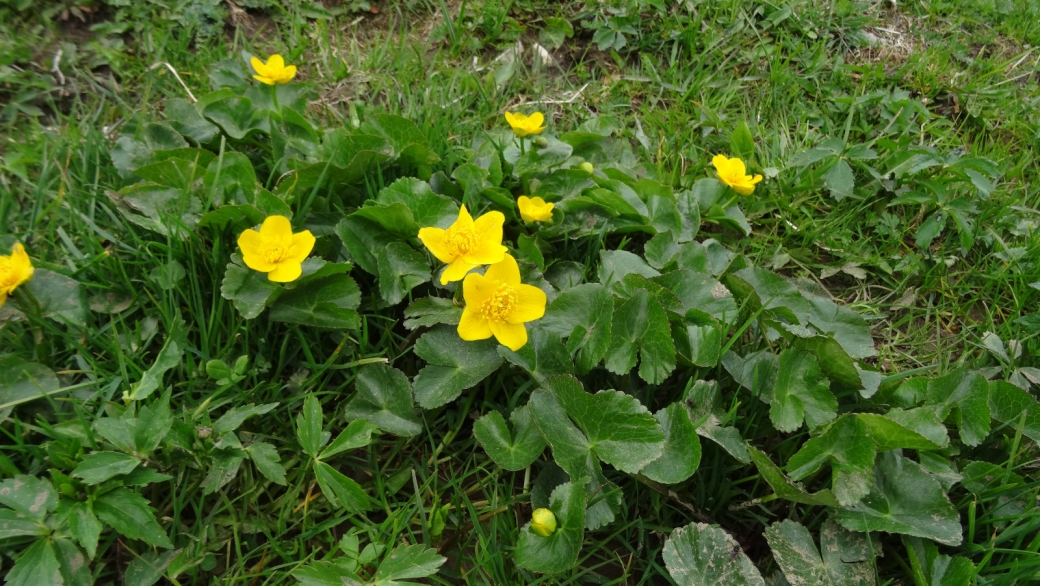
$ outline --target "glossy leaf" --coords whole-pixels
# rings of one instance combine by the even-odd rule
[[[642,379],[651,384],[657,384],[664,381],[676,366],[675,351],[667,315],[658,300],[643,289],[637,289],[632,294],[631,298],[617,308],[612,319],[611,338],[604,364],[608,370],[617,374],[625,374],[635,366],[637,349],[640,358],[639,374]]]
[[[660,424],[665,436],[665,441],[661,456],[644,467],[640,472],[652,480],[665,484],[674,484],[687,479],[695,473],[699,465],[701,457],[701,449],[697,431],[688,414],[685,404],[678,401],[659,411],[654,416]]]
[[[876,454],[874,443],[870,435],[867,424],[852,415],[845,415],[834,421],[818,436],[807,441],[788,461],[787,469],[791,478],[797,481],[803,480],[818,471],[823,465],[830,464],[833,470],[833,492],[841,505],[850,505],[856,503],[869,491],[873,476],[872,470]]]
[[[586,479],[582,478],[559,486],[553,491],[548,508],[556,515],[557,529],[548,537],[543,537],[531,532],[530,521],[522,527],[515,554],[517,565],[532,571],[542,573],[559,573],[571,567],[576,563],[584,534],[586,502],[586,493],[583,486]]]
[[[713,527],[703,523],[695,523],[673,530],[665,543],[663,555],[665,565],[672,578],[678,586],[700,586],[708,584],[724,584],[728,586],[766,586],[758,570],[733,538],[721,528]]]
[[[453,327],[439,326],[426,333],[415,343],[414,352],[428,364],[416,375],[414,382],[414,394],[416,402],[425,409],[432,409],[453,401],[466,389],[473,387],[497,370],[503,361],[492,341],[469,342],[461,340]]]
[[[384,364],[366,364],[359,369],[355,383],[356,395],[346,406],[344,413],[346,420],[365,419],[382,430],[400,436],[413,436],[419,433],[422,429],[412,403],[412,392],[407,377],[400,371]]]
[[[123,535],[132,539],[139,539],[155,547],[172,548],[173,546],[166,533],[156,521],[153,510],[142,496],[125,488],[116,488],[97,497],[92,508],[99,519]]]
[[[605,287],[599,284],[575,285],[559,294],[547,308],[545,315],[540,322],[540,326],[561,336],[567,338],[567,348],[570,353],[578,352],[576,364],[578,373],[586,373],[602,360],[606,353],[610,342],[613,307],[613,298]]]
[[[531,413],[526,405],[514,410],[510,417],[512,424],[512,432],[499,411],[491,411],[476,421],[473,430],[474,436],[494,462],[506,470],[517,471],[525,468],[535,461],[545,448],[546,443],[531,419]]]
[[[777,429],[784,432],[792,432],[801,427],[803,419],[811,429],[826,424],[836,416],[837,400],[829,389],[829,381],[823,374],[815,357],[807,353],[789,349],[780,354],[776,384],[770,407],[770,418]]]
[[[870,551],[869,541],[864,534],[850,532],[829,519],[825,521],[820,531],[820,549],[817,548],[809,531],[803,525],[788,519],[769,525],[764,532],[774,558],[791,584],[810,584],[822,586],[873,586],[876,582],[872,559],[878,554]]]
[[[339,329],[357,329],[360,325],[360,317],[356,310],[360,302],[361,294],[356,282],[350,276],[339,274],[303,284],[298,288],[279,297],[271,307],[270,320],[293,323],[306,326]]]

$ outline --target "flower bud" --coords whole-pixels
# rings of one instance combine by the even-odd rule
[[[539,136],[534,138],[532,142],[536,148],[542,149],[548,147],[548,140],[544,137]]]
[[[198,427],[197,430],[197,437],[200,439],[205,439],[209,438],[212,434],[212,428],[208,427]]]
[[[580,165],[580,169],[586,172],[591,176],[594,172],[594,168],[591,163],[586,161]]]
[[[531,531],[542,537],[548,537],[555,532],[557,525],[556,517],[552,511],[546,508],[541,508],[533,511],[532,516]]]

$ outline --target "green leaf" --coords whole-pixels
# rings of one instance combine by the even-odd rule
[[[920,249],[928,250],[933,240],[944,230],[948,216],[946,210],[939,210],[930,215],[919,227],[915,236],[915,242]]]
[[[190,138],[199,144],[209,143],[219,132],[219,128],[203,118],[194,107],[186,100],[179,98],[166,99],[164,106],[168,124],[183,135]]]
[[[70,540],[59,537],[52,541],[62,577],[66,586],[92,586],[94,581],[88,561],[81,550]]]
[[[180,365],[186,344],[184,337],[183,323],[175,323],[168,335],[166,341],[156,357],[152,366],[147,369],[138,383],[132,386],[129,395],[129,400],[142,400],[148,397],[161,386],[163,377],[166,372]]]
[[[818,436],[806,442],[797,453],[792,456],[787,465],[787,470],[793,480],[800,481],[815,473],[825,464],[830,464],[833,470],[833,492],[841,505],[849,505],[859,502],[869,491],[872,479],[872,470],[876,454],[874,443],[869,433],[867,424],[852,415],[844,415],[833,422]]]
[[[362,419],[357,419],[349,424],[340,434],[317,458],[324,460],[344,451],[355,449],[369,445],[372,441],[372,434],[378,432],[378,428],[372,424]]]
[[[0,482],[0,503],[9,507],[18,513],[34,521],[41,521],[58,506],[58,496],[50,482],[27,475],[19,475]]]
[[[250,99],[242,97],[231,97],[210,103],[204,107],[202,114],[221,127],[228,136],[236,140],[241,140],[251,133],[261,132],[268,133],[270,127],[268,118],[265,112],[255,107]]]
[[[78,326],[85,326],[89,315],[89,305],[82,287],[78,281],[47,269],[36,268],[31,281],[24,285],[32,294],[39,306],[41,316],[61,323],[66,323]],[[6,321],[21,320],[26,319],[16,299],[12,302],[0,307],[0,324]]]
[[[355,386],[357,393],[347,405],[343,416],[348,420],[365,419],[384,431],[401,436],[413,436],[421,432],[422,427],[414,412],[410,387],[407,377],[400,371],[384,364],[366,364],[358,370]]]
[[[555,375],[568,374],[574,372],[574,365],[567,350],[559,336],[537,325],[529,331],[529,342],[516,352],[510,350],[504,346],[498,346],[497,352],[508,361],[526,370],[534,379],[540,383]]]
[[[395,236],[402,239],[413,239],[418,233],[421,227],[415,222],[411,209],[406,205],[399,203],[393,203],[389,205],[382,205],[367,201],[366,205],[356,210],[351,216],[365,219],[374,222]]]
[[[334,506],[345,508],[353,512],[359,512],[371,510],[372,506],[371,500],[358,483],[347,477],[324,462],[318,461],[314,463],[315,475],[325,497]]]
[[[214,434],[218,437],[228,432],[236,430],[243,424],[246,419],[254,416],[268,413],[280,404],[277,402],[257,406],[252,403],[248,405],[239,407],[234,407],[228,411],[213,423],[212,430]]]
[[[631,274],[637,274],[647,278],[660,276],[659,272],[653,268],[642,258],[630,252],[622,250],[600,252],[600,262],[597,273],[599,282],[615,293],[624,293],[623,284],[624,278]]]
[[[591,455],[592,447],[585,436],[568,418],[560,402],[553,393],[540,387],[531,393],[528,406],[533,421],[552,450],[554,459],[572,478],[576,478],[586,470]]]
[[[959,545],[962,540],[962,529],[958,514],[938,482],[919,464],[890,451],[879,455],[874,467],[875,482],[871,491],[860,503],[850,507],[843,507],[835,514],[835,520],[848,529],[855,531],[883,531],[927,538],[951,546]]]
[[[377,586],[392,586],[396,584],[406,585],[411,583],[400,581],[417,578],[421,578],[434,575],[448,559],[437,554],[437,550],[420,545],[398,545],[380,564],[374,577]]]
[[[16,405],[62,391],[56,375],[52,370],[41,364],[25,361],[15,356],[0,357],[0,411]]]
[[[474,423],[473,434],[493,461],[506,470],[517,471],[526,468],[543,452],[547,444],[532,421],[529,406],[521,406],[514,410],[510,417],[515,433],[510,430],[501,414],[497,411],[489,412]]]
[[[671,331],[666,313],[656,298],[643,289],[636,289],[630,299],[617,308],[612,318],[611,339],[605,361],[606,369],[617,374],[626,374],[635,366],[637,349],[640,357],[639,376],[649,384],[657,384],[664,381],[675,368],[675,350],[671,336]]]
[[[807,337],[798,337],[792,342],[792,346],[812,353],[817,359],[825,375],[840,388],[854,390],[863,390],[864,388],[860,372],[856,365],[837,341],[829,336],[811,335]]]
[[[781,432],[793,432],[800,428],[804,419],[810,429],[824,425],[835,418],[837,409],[837,400],[829,389],[829,381],[823,374],[815,357],[810,354],[790,349],[780,354],[776,385],[770,408],[770,417],[775,427]]]
[[[940,419],[945,419],[955,406],[955,418],[962,442],[970,446],[976,446],[990,433],[989,384],[980,374],[959,369],[944,376],[933,379],[928,382],[925,399],[927,405],[937,406]]]
[[[742,120],[730,136],[730,143],[732,151],[732,156],[742,159],[746,162],[754,158],[755,154],[755,146],[753,137],[751,131],[746,122]]]
[[[674,403],[654,414],[664,433],[665,441],[661,456],[648,464],[641,470],[641,474],[657,482],[665,484],[674,484],[685,480],[693,475],[700,463],[701,451],[697,431],[688,414],[686,407],[682,402]]]
[[[448,298],[426,297],[412,302],[405,311],[404,327],[410,330],[414,330],[423,327],[430,327],[438,324],[457,325],[461,318],[462,308],[456,305],[452,299]]]
[[[388,231],[378,223],[355,214],[342,219],[336,226],[336,233],[340,238],[358,266],[372,275],[379,276],[378,255],[379,251],[400,240],[398,236]]]
[[[574,147],[547,135],[548,146],[541,148],[531,148],[514,163],[514,173],[517,178],[525,175],[550,172],[552,168],[563,163],[571,156]]]
[[[840,506],[830,489],[823,489],[818,492],[810,494],[800,485],[789,480],[778,467],[770,460],[768,456],[749,444],[748,449],[749,455],[762,477],[770,486],[778,497],[789,501],[811,505],[834,507]]]
[[[555,397],[566,412],[584,432],[593,451],[599,458],[623,471],[635,473],[661,456],[664,446],[665,436],[660,424],[638,400],[619,391],[602,391],[593,395],[586,392],[579,381],[571,376],[557,376],[548,380],[545,386]],[[541,427],[541,423],[536,418],[536,423]]]
[[[540,321],[540,326],[563,337],[568,338],[567,349],[572,355],[577,350],[577,371],[581,374],[589,372],[606,354],[610,341],[613,310],[613,299],[606,287],[599,284],[575,285],[559,294],[547,308],[544,316]]]
[[[452,326],[438,326],[420,337],[414,347],[414,352],[428,364],[414,378],[414,397],[419,406],[425,409],[432,409],[446,404],[454,400],[466,389],[473,387],[497,370],[503,361],[494,343],[489,340],[471,342],[463,341]]]
[[[88,557],[93,559],[96,553],[99,538],[103,527],[87,503],[77,502],[70,507],[67,513],[67,520],[71,536],[75,539],[86,552]]]
[[[161,552],[146,552],[132,561],[124,576],[124,586],[152,586],[164,577],[167,568],[174,559],[183,551],[178,549]]]
[[[382,114],[384,115],[367,116],[361,126],[360,131],[382,137],[391,145],[398,156],[414,165],[431,165],[440,161],[439,157],[427,147],[429,141],[413,121],[396,115]]]
[[[83,480],[85,485],[95,485],[119,475],[128,473],[138,466],[141,462],[138,458],[120,453],[103,451],[85,456],[81,462],[71,474]]]
[[[571,24],[566,18],[558,17],[546,17],[544,20],[545,26],[539,33],[539,42],[548,49],[552,50],[561,47],[566,38],[571,38],[574,34],[574,30]]]
[[[59,585],[64,583],[57,558],[51,540],[42,539],[36,541],[21,553],[14,565],[7,573],[5,580],[6,586],[26,586]]]
[[[11,509],[0,509],[0,540],[5,540],[16,537],[25,536],[36,536],[41,537],[49,535],[51,530],[48,526],[38,521],[29,520],[26,516]]]
[[[878,355],[874,345],[870,327],[860,314],[846,307],[834,303],[831,299],[801,291],[802,298],[809,302],[808,322],[823,334],[832,336],[852,359],[860,360]]]
[[[326,445],[331,437],[331,433],[323,431],[323,415],[321,403],[315,395],[308,395],[304,402],[303,409],[297,417],[297,437],[305,453],[316,458],[322,447]]]
[[[141,540],[155,547],[172,548],[172,543],[165,532],[155,519],[154,514],[147,501],[140,495],[125,488],[117,488],[96,498],[93,505],[94,512],[100,520],[128,538]]]
[[[385,205],[400,204],[406,207],[411,213],[416,224],[420,227],[434,227],[447,228],[457,219],[459,212],[459,205],[449,197],[435,193],[427,182],[414,178],[404,177],[396,181],[380,191],[376,197],[376,202]],[[417,231],[408,236],[417,238]]]
[[[555,489],[550,498],[549,508],[557,519],[557,530],[547,537],[541,537],[530,530],[530,521],[522,527],[515,554],[517,565],[532,571],[542,573],[559,573],[572,567],[577,561],[584,533],[586,501],[586,493],[584,487],[586,477],[562,484]]]
[[[281,289],[278,285],[270,281],[266,274],[251,270],[232,262],[227,265],[225,275],[221,285],[221,296],[233,302],[236,308],[245,319],[252,319],[258,316]]]
[[[873,586],[875,582],[875,572],[871,561],[876,554],[870,551],[868,539],[862,534],[849,532],[830,519],[825,521],[820,531],[820,549],[817,548],[809,531],[803,525],[788,519],[768,525],[764,532],[774,558],[790,584],[810,584],[822,586]]]
[[[306,326],[339,329],[358,329],[360,325],[360,317],[356,310],[360,302],[361,294],[356,282],[350,276],[339,274],[303,284],[298,288],[279,297],[271,306],[270,320],[288,322]]]
[[[696,434],[711,440],[720,446],[741,463],[748,464],[752,462],[740,433],[736,428],[731,426],[724,427],[720,425],[727,418],[726,407],[722,404],[719,386],[716,381],[709,381],[697,380],[692,386],[684,399],[688,408],[688,417],[693,422],[701,422],[696,428]]]
[[[292,571],[292,576],[299,581],[299,586],[356,586],[361,583],[357,581],[357,577],[355,573],[336,563],[321,561],[317,561],[301,567]]]
[[[281,464],[281,460],[274,446],[265,442],[255,442],[245,449],[246,450],[257,469],[267,478],[276,484],[286,486],[285,471]]]
[[[425,255],[402,242],[392,242],[378,252],[377,261],[380,294],[389,305],[395,305],[404,299],[407,294],[418,285],[431,280],[430,266]]]
[[[945,427],[931,409],[923,407],[906,410],[894,408],[884,415],[862,413],[855,415],[867,425],[878,452],[896,449],[935,450],[949,446],[949,438]]]
[[[843,159],[839,158],[836,163],[827,170],[821,177],[825,186],[829,189],[831,197],[840,202],[844,199],[853,195],[853,190],[855,185],[855,181],[852,170],[848,163]]]
[[[758,570],[744,552],[739,544],[724,530],[701,523],[697,523],[673,530],[665,544],[663,554],[665,565],[672,578],[678,586],[700,586],[710,584],[716,584],[730,586],[766,586]]]
[[[224,448],[216,452],[201,485],[204,494],[211,494],[219,490],[235,479],[242,464],[248,455],[241,449],[242,445],[234,433],[229,433],[222,438],[218,445]]]
[[[160,444],[171,428],[173,422],[169,405],[170,391],[166,391],[159,399],[150,405],[140,407],[134,429],[133,441],[136,452],[146,457],[152,453]]]
[[[251,162],[244,154],[236,152],[227,152],[222,158],[216,159],[208,165],[205,173],[204,182],[214,205],[221,205],[225,203],[242,205],[256,203],[257,177]]]
[[[1023,435],[1040,443],[1040,405],[1030,393],[1003,381],[991,381],[988,403],[993,419],[1008,425],[1012,429],[1017,429],[1021,426]]]
[[[755,396],[770,404],[772,400],[778,375],[779,361],[778,357],[768,350],[761,350],[742,357],[731,351],[723,355],[722,360],[723,366],[739,385],[750,391]]]

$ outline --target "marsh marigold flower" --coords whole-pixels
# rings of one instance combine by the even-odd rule
[[[13,293],[17,287],[31,280],[34,270],[30,260],[22,244],[15,243],[9,256],[0,256],[0,307],[6,302],[7,297]]]
[[[476,274],[467,275],[463,283],[463,293],[466,304],[457,330],[462,340],[471,341],[482,340],[494,336],[498,342],[514,351],[525,345],[528,339],[525,323],[539,319],[544,315],[547,298],[545,292],[534,286],[522,284],[518,265],[513,257],[506,253],[502,261],[489,266],[484,275]]]
[[[428,227],[420,229],[418,236],[429,251],[440,261],[449,265],[441,274],[440,281],[442,285],[463,279],[469,271],[481,265],[501,262],[507,250],[502,244],[504,216],[501,212],[493,211],[473,219],[463,204],[460,210],[457,220],[446,230],[434,227]]]
[[[746,174],[746,167],[743,161],[738,158],[728,158],[723,155],[719,154],[712,158],[712,162],[718,173],[719,180],[729,186],[742,196],[750,195],[755,190],[755,185],[763,179],[762,175],[757,174],[752,177]]]
[[[529,116],[519,113],[513,113],[506,111],[505,117],[516,136],[522,138],[529,135],[535,135],[540,133],[545,130],[543,113],[535,112]]]
[[[311,252],[315,243],[315,238],[309,230],[293,234],[289,219],[283,216],[269,216],[264,221],[259,230],[247,229],[239,236],[238,243],[245,263],[249,268],[267,274],[270,281],[279,282],[290,282],[300,277],[302,270],[301,265]]]
[[[556,517],[552,511],[546,508],[540,508],[533,511],[532,516],[531,531],[542,537],[548,537],[555,532],[557,525]]]
[[[266,85],[285,84],[291,81],[296,74],[297,68],[293,65],[286,66],[283,57],[278,54],[273,54],[265,62],[255,56],[251,58],[251,65],[256,73],[253,77]]]
[[[547,203],[540,197],[529,198],[526,196],[520,196],[517,201],[518,206],[522,219],[527,222],[544,222],[552,220],[552,211],[554,207],[554,203]]]

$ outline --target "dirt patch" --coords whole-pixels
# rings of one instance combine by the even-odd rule
[[[849,62],[861,64],[883,63],[888,67],[894,67],[905,63],[909,56],[922,48],[921,43],[913,33],[917,25],[911,17],[894,11],[889,11],[882,15],[881,24],[865,27],[862,34],[868,45],[851,50],[848,57]]]

